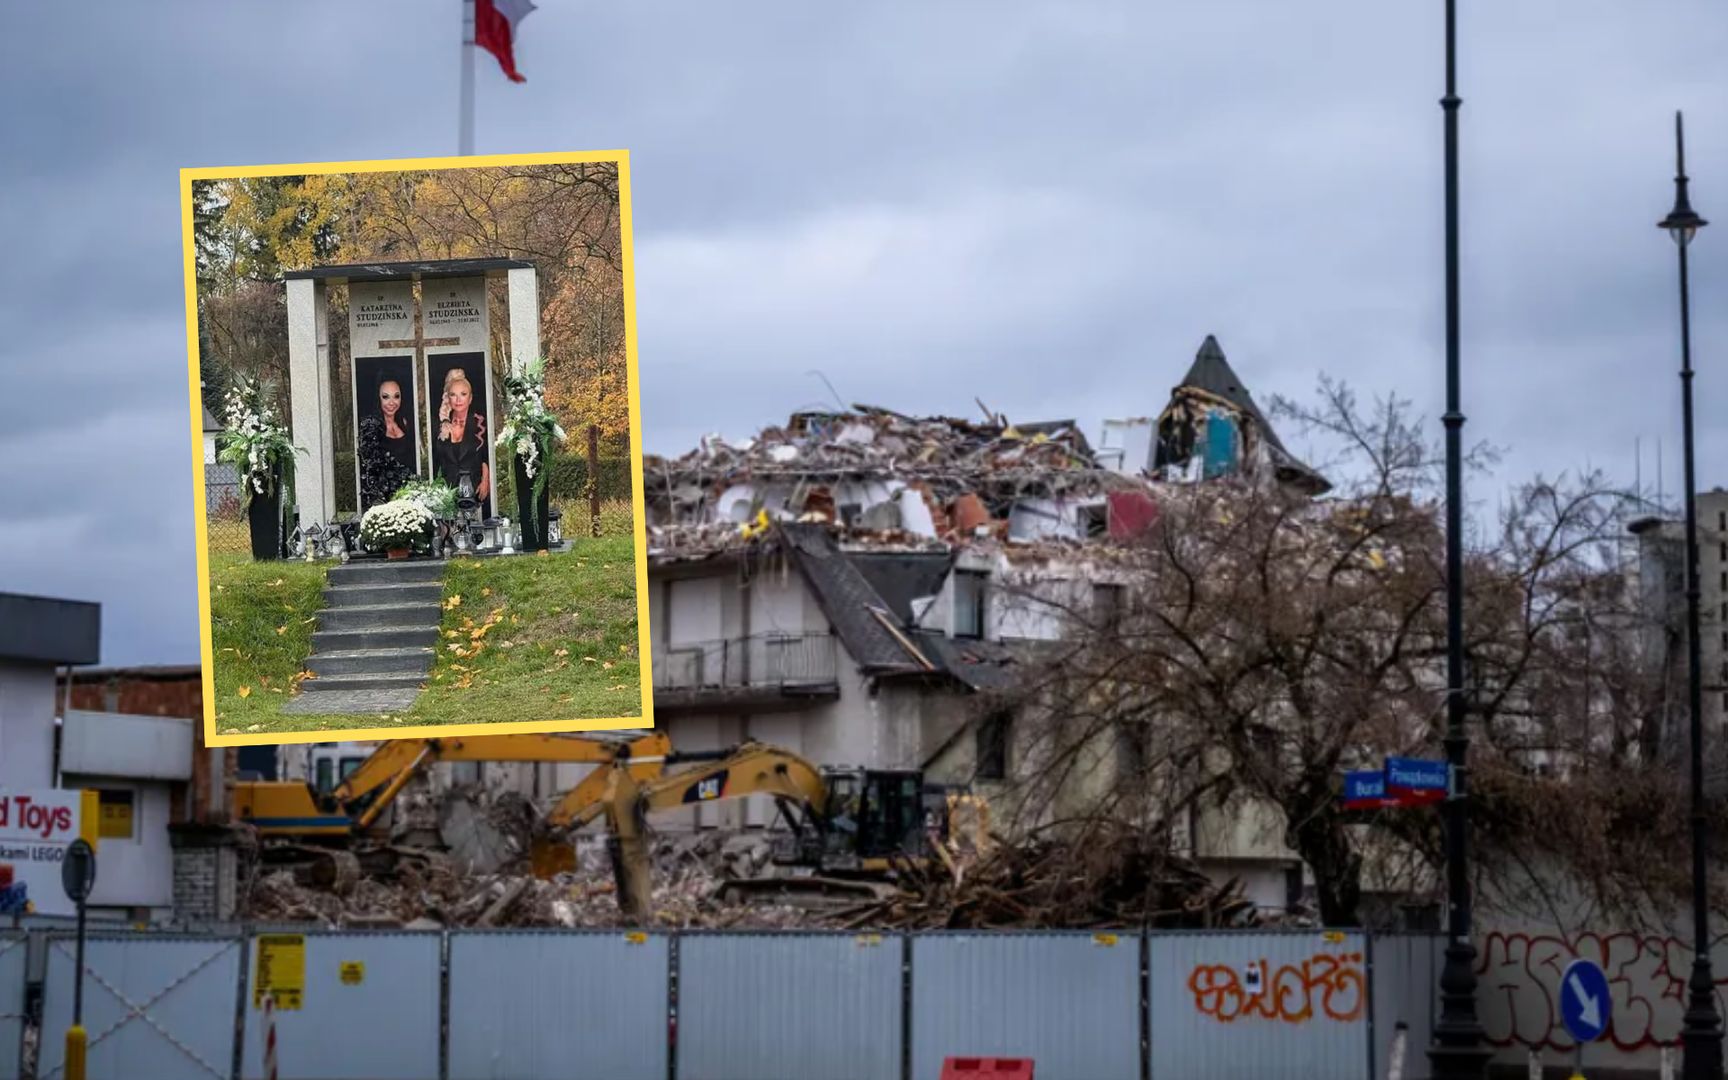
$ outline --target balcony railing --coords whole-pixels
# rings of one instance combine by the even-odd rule
[[[656,690],[689,691],[762,690],[787,692],[831,692],[837,686],[836,645],[832,634],[772,634],[679,644],[657,648],[653,660],[653,679]]]

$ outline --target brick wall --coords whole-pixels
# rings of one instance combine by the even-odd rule
[[[172,716],[201,720],[203,716],[201,670],[197,666],[185,667],[74,670],[70,707],[81,710],[119,712],[140,715]]]

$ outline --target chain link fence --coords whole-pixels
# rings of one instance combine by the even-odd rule
[[[628,444],[623,440],[598,439],[598,458],[591,477],[584,434],[577,434],[551,459],[548,477],[550,504],[562,512],[564,536],[571,539],[587,536],[630,536],[632,531],[631,498],[631,471]],[[208,541],[211,554],[249,555],[250,533],[239,480],[233,467],[222,464],[205,465]],[[336,503],[346,517],[357,506],[353,451],[336,451],[334,458]],[[500,452],[497,507],[510,508],[515,506],[514,482],[508,456]]]

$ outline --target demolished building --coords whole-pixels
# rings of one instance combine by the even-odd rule
[[[783,746],[821,764],[923,770],[928,783],[970,786],[987,792],[1015,769],[1014,703],[1022,680],[1073,620],[1107,619],[1133,578],[1126,554],[1185,485],[1209,481],[1280,485],[1307,495],[1327,491],[1328,482],[1287,450],[1211,336],[1157,418],[1106,422],[1096,449],[1073,420],[1018,422],[988,411],[983,421],[918,416],[874,406],[802,412],[739,442],[711,436],[679,459],[645,459],[656,719],[680,749],[715,749],[752,739]],[[1198,824],[1191,833],[1246,881],[1257,905],[1280,910],[1300,891],[1300,867],[1275,830],[1247,818]],[[761,805],[692,807],[672,828],[764,826],[775,812],[765,799]]]

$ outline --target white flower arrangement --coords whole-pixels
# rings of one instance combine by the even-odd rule
[[[241,378],[225,397],[225,427],[220,460],[239,470],[246,504],[255,495],[270,497],[281,486],[285,503],[292,501],[295,452],[304,452],[293,446],[287,428],[278,423],[274,411],[267,403],[271,395],[269,384],[248,381]]]
[[[510,447],[516,460],[521,463],[525,474],[532,482],[531,508],[536,507],[547,485],[546,458],[550,456],[552,442],[564,443],[568,438],[554,415],[546,409],[544,401],[544,358],[525,365],[521,370],[507,374],[504,380],[506,404],[505,419],[498,432],[505,446]],[[529,509],[530,521],[534,520],[535,510]]]
[[[412,501],[422,506],[435,517],[454,518],[456,511],[457,491],[441,479],[426,479],[416,478],[403,485],[394,493],[393,500],[405,500]]]
[[[371,507],[362,516],[360,534],[361,540],[367,548],[374,550],[408,547],[428,536],[434,527],[434,514],[420,501],[411,498],[395,500]]]

